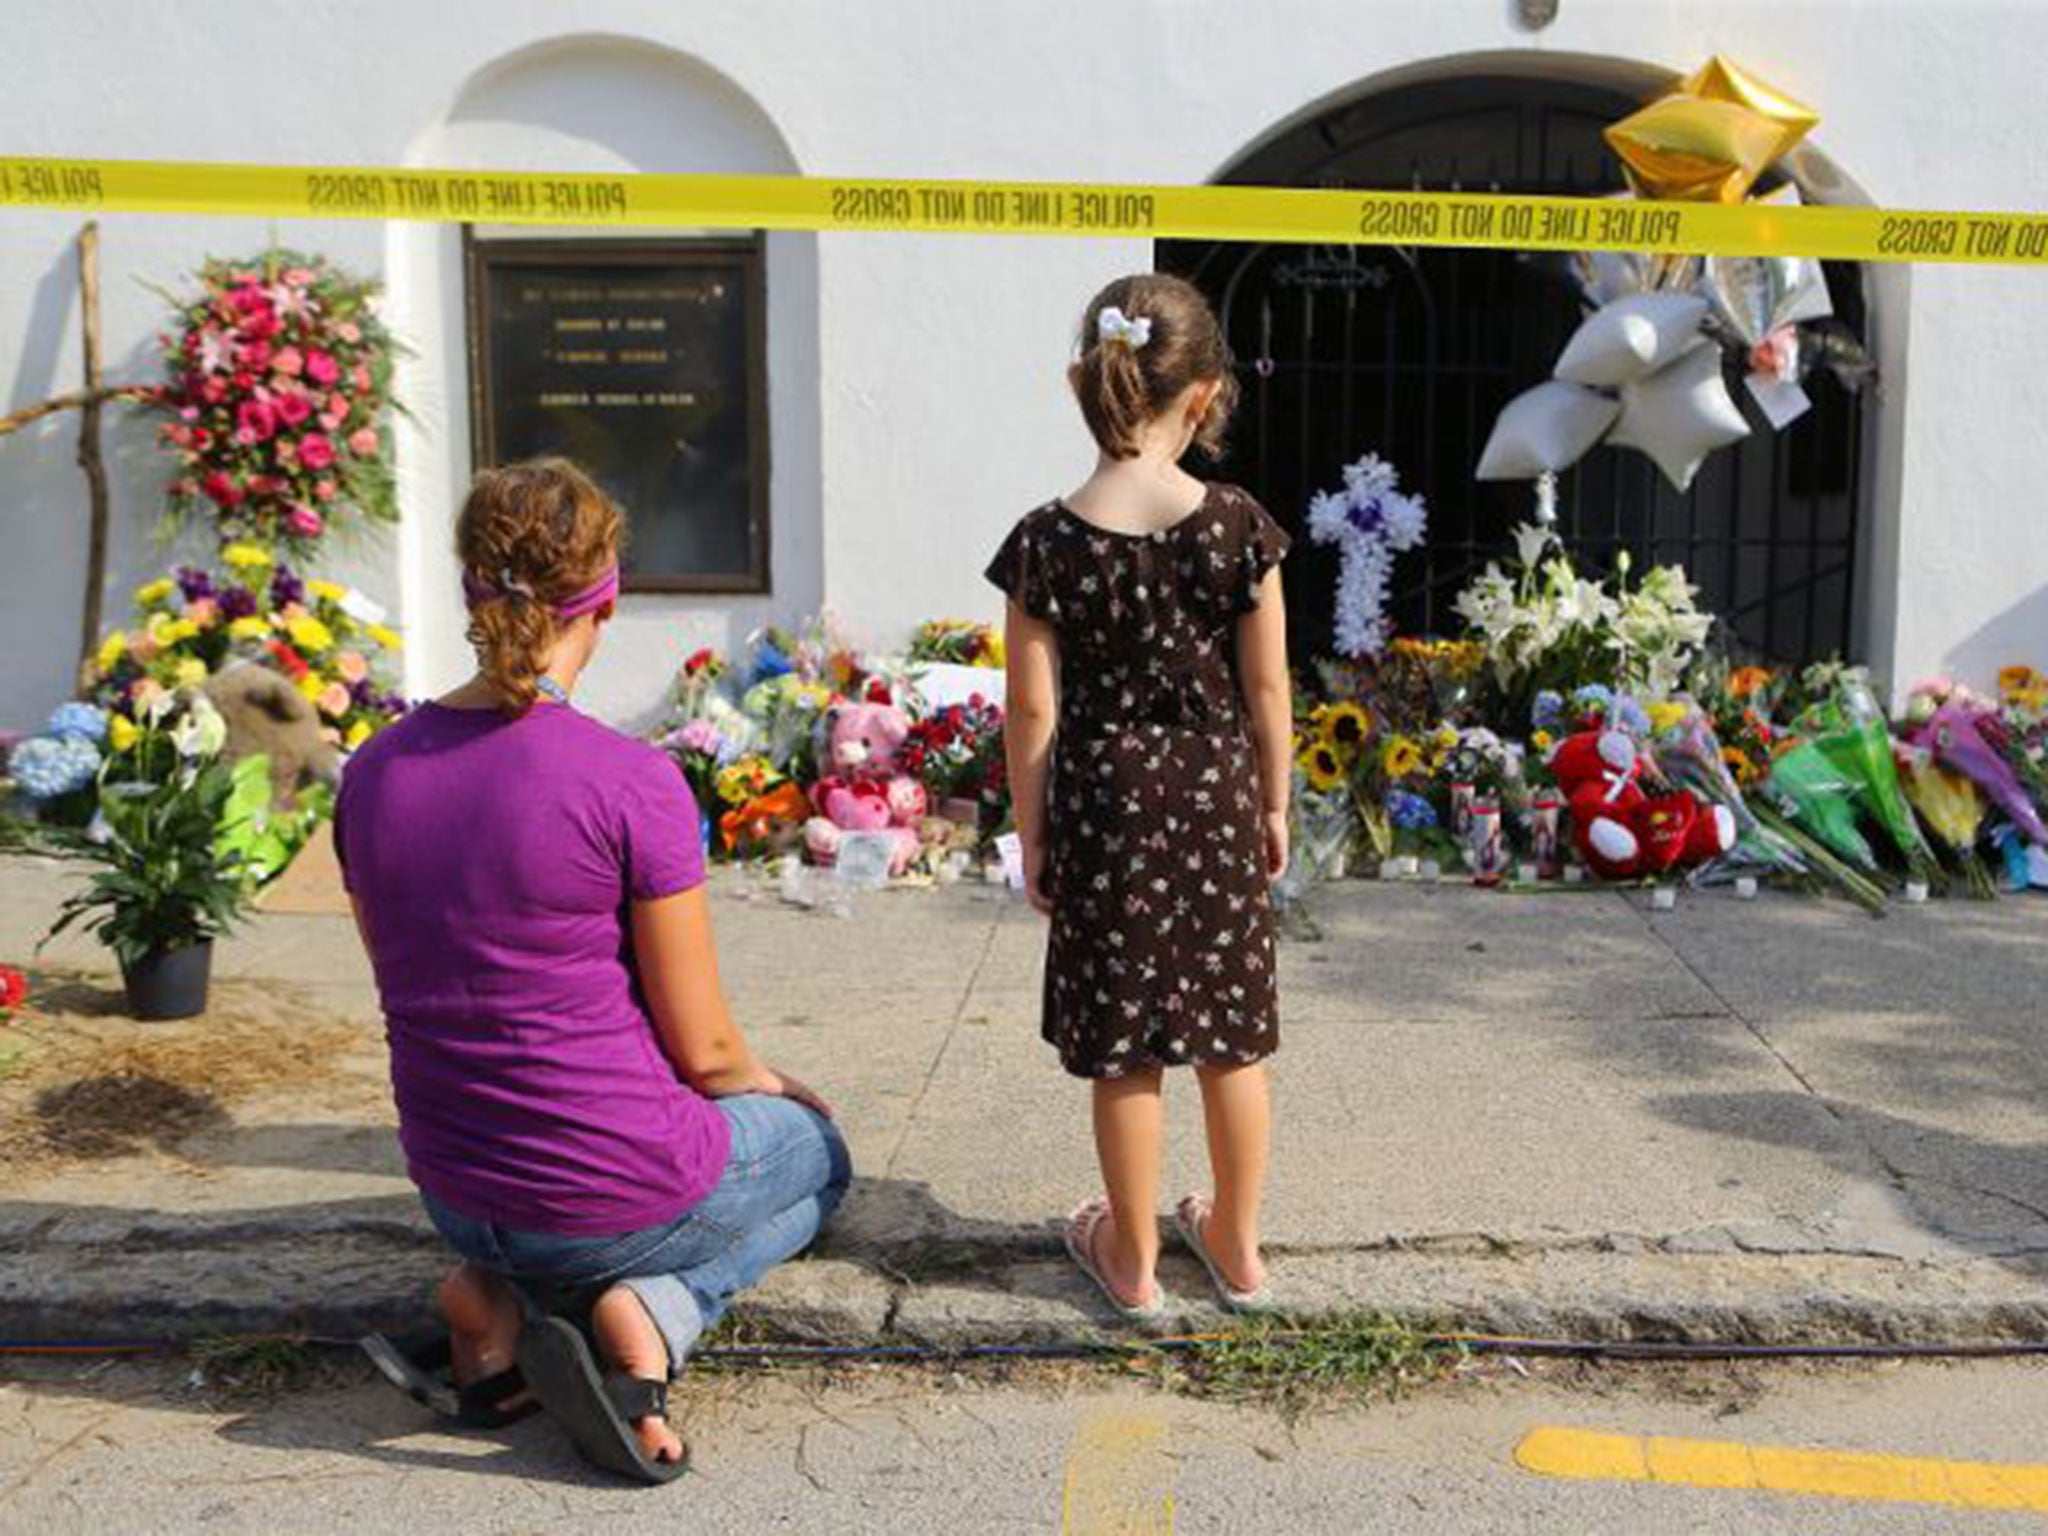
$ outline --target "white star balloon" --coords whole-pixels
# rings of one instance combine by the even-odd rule
[[[1620,406],[1608,396],[1573,383],[1553,379],[1515,396],[1501,411],[1483,451],[1475,476],[1482,481],[1529,479],[1568,468],[1587,452],[1614,423]]]
[[[1723,382],[1721,348],[1703,340],[1661,371],[1622,386],[1621,414],[1607,440],[1617,446],[1635,448],[1653,459],[1676,490],[1686,491],[1708,453],[1748,437],[1751,430]]]
[[[1620,297],[1593,312],[1576,330],[1554,368],[1555,377],[1587,386],[1610,387],[1622,385],[1657,371],[1676,360],[1697,339],[1708,308],[1706,300],[1691,293],[1649,292]]]

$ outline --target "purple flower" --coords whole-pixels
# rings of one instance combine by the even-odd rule
[[[280,609],[295,603],[303,604],[306,599],[306,592],[303,582],[286,566],[279,564],[275,570],[271,585],[271,605]]]
[[[224,618],[231,621],[236,619],[254,616],[258,610],[258,602],[254,593],[242,586],[230,586],[221,593],[219,600],[220,611]]]
[[[1384,522],[1384,513],[1381,501],[1377,496],[1366,500],[1354,503],[1346,515],[1346,521],[1362,532],[1369,534],[1377,532]]]
[[[373,708],[376,694],[370,681],[366,676],[352,684],[349,689],[352,700],[357,707],[366,708]]]
[[[208,573],[202,569],[188,565],[178,567],[174,574],[179,589],[185,601],[189,603],[214,595],[214,590]]]

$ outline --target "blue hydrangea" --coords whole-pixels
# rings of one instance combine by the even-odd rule
[[[1640,737],[1649,735],[1651,729],[1651,722],[1647,712],[1637,700],[1628,695],[1615,696],[1609,723],[1614,727]]]
[[[1574,706],[1581,716],[1588,716],[1596,713],[1605,715],[1614,703],[1614,692],[1601,683],[1588,683],[1576,689],[1573,695]]]
[[[35,736],[16,745],[9,759],[9,770],[22,796],[37,802],[58,798],[92,784],[102,762],[97,745],[85,736]]]
[[[107,715],[104,709],[91,703],[72,701],[58,706],[51,715],[47,729],[49,735],[58,738],[77,738],[95,742],[103,740],[107,732]]]
[[[1385,803],[1390,822],[1396,828],[1404,830],[1417,830],[1437,826],[1438,819],[1433,805],[1424,797],[1409,791],[1395,790],[1389,793]]]
[[[1532,704],[1532,724],[1537,730],[1555,731],[1565,723],[1563,696],[1554,690],[1544,689],[1537,694]]]

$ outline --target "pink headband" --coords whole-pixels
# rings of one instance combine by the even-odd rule
[[[559,621],[568,621],[593,612],[616,599],[620,585],[620,569],[615,562],[593,585],[553,606],[553,614]],[[466,604],[472,608],[513,595],[534,599],[536,595],[529,586],[513,577],[508,570],[500,573],[499,582],[493,583],[465,567],[462,580]]]

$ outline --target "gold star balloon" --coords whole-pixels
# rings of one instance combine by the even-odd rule
[[[1777,125],[1781,137],[1772,159],[1782,158],[1820,122],[1818,112],[1755,77],[1724,56],[1716,54],[1681,87],[1681,93],[1705,100],[1729,102],[1747,109]]]
[[[1739,203],[1776,158],[1784,130],[1777,122],[1737,103],[1673,93],[1608,127],[1604,133],[1637,196],[1649,200]]]

